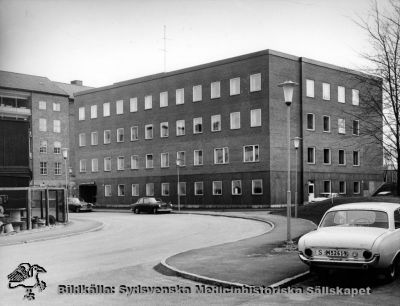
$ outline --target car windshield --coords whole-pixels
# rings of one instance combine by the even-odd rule
[[[145,198],[145,203],[149,203],[152,204],[157,203],[161,201],[160,199],[152,198],[147,198],[146,200]]]
[[[78,198],[70,198],[69,201],[71,204],[80,204],[80,202]]]
[[[387,213],[381,211],[367,210],[340,210],[336,211],[328,212],[325,216],[321,223],[320,227],[344,226],[348,226],[355,227],[353,226],[368,227],[375,227],[388,229],[389,225]]]

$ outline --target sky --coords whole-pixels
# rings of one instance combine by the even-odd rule
[[[270,49],[357,70],[367,65],[359,54],[369,48],[367,36],[355,21],[367,18],[371,5],[370,0],[0,0],[0,70],[43,76],[55,81],[68,83],[72,80],[82,80],[84,85],[96,87],[109,85],[113,83],[164,71],[164,25],[166,28],[166,72],[258,51]],[[379,6],[385,7],[388,0],[378,0]]]

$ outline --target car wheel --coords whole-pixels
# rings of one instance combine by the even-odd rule
[[[78,207],[76,207],[75,210],[76,213],[79,213],[80,212],[80,208]]]
[[[385,273],[384,273],[387,280],[391,282],[395,280],[399,275],[400,265],[400,260],[398,259],[396,259],[390,266],[386,268]]]
[[[157,214],[157,210],[158,212],[157,208],[153,208],[153,214]]]
[[[140,212],[138,208],[135,208],[134,211],[135,214],[139,214]]]

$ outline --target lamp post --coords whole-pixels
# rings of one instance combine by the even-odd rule
[[[286,81],[278,85],[278,86],[283,88],[285,104],[287,105],[287,139],[288,145],[287,152],[288,156],[287,163],[287,243],[290,244],[292,243],[291,234],[291,201],[290,178],[290,149],[291,145],[290,136],[290,107],[292,102],[293,94],[294,87],[298,85],[298,84],[292,81]]]
[[[66,221],[68,221],[68,184],[68,170],[67,166],[68,152],[68,148],[63,148],[62,151],[62,155],[64,160],[65,168],[65,183],[66,187],[65,200],[65,210],[64,210],[66,218]]]
[[[296,168],[295,166],[296,171],[295,180],[295,218],[297,218],[298,206],[298,194],[297,190],[298,186],[297,180],[298,178],[298,157],[297,155],[300,142],[302,138],[298,137],[293,138],[293,142],[295,150],[296,155],[295,156]]]

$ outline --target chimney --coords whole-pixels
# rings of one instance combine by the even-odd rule
[[[82,80],[74,80],[70,82],[73,86],[74,85],[83,86],[83,84]]]

